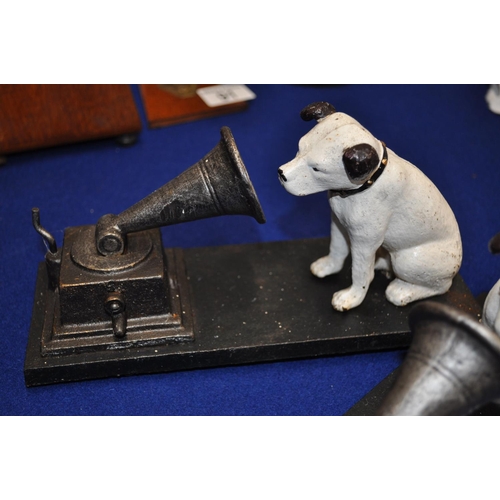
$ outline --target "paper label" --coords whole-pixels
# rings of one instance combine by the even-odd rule
[[[251,100],[256,98],[256,96],[246,85],[238,84],[225,84],[223,85],[216,85],[197,89],[197,93],[204,102],[210,107],[215,107],[240,102]]]

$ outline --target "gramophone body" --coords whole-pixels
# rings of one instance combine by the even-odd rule
[[[164,254],[160,230],[154,229],[131,234],[127,239],[127,252],[115,258],[94,255],[92,261],[85,252],[89,247],[83,242],[91,240],[96,229],[93,225],[66,229],[62,256],[60,282],[56,296],[54,325],[44,347],[47,351],[80,350],[101,347],[118,349],[137,343],[143,345],[174,341],[186,341],[192,339],[192,333],[189,307],[179,285],[184,279],[179,273],[174,250]]]

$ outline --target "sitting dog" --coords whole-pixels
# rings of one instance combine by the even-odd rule
[[[450,207],[433,183],[416,167],[398,156],[351,117],[337,111],[331,104],[321,102],[311,104],[300,113],[305,121],[316,119],[319,123],[299,141],[299,152],[294,159],[278,169],[280,182],[290,194],[302,196],[327,190],[332,213],[330,253],[311,264],[311,272],[320,278],[339,272],[350,252],[352,259],[352,286],[333,294],[332,305],[336,310],[345,311],[360,305],[365,297],[376,270],[381,270],[394,278],[386,289],[386,299],[398,306],[447,292],[461,265],[462,247],[458,225]]]

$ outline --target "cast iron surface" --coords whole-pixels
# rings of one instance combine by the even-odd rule
[[[392,373],[347,412],[347,415],[465,415],[469,414],[482,415],[492,415],[499,414],[498,398],[500,397],[500,338],[492,331],[471,317],[451,307],[431,302],[414,306],[410,314],[410,327],[414,335],[413,340],[405,360],[401,367]]]
[[[42,352],[48,356],[66,353],[80,353],[92,351],[123,349],[135,345],[157,345],[162,343],[187,341],[192,340],[193,333],[189,297],[182,257],[177,259],[176,252],[171,249],[164,252],[159,230],[151,230],[134,234],[130,241],[132,247],[136,246],[133,240],[146,241],[150,250],[145,258],[138,266],[124,267],[119,263],[128,261],[128,254],[111,257],[102,257],[106,262],[115,261],[116,267],[115,272],[100,272],[80,266],[70,257],[75,242],[79,242],[80,236],[93,230],[95,226],[83,226],[66,229],[59,285],[55,291],[46,297],[47,318],[44,323],[42,339]],[[138,243],[138,247],[145,246]]]
[[[344,416],[376,416],[378,410],[381,406],[382,402],[393,386],[400,370],[397,369],[392,372],[346,412]],[[469,413],[472,416],[500,416],[500,404],[494,402],[490,402]]]
[[[385,300],[384,291],[389,281],[377,273],[366,299],[360,307],[345,313],[335,312],[330,305],[332,293],[350,284],[349,265],[339,275],[320,280],[310,274],[308,264],[328,251],[329,238],[186,249],[182,251],[194,314],[194,341],[172,345],[133,347],[125,349],[46,357],[39,355],[45,303],[51,292],[47,285],[46,266],[42,264],[39,270],[33,317],[25,368],[25,378],[28,386],[97,378],[222,366],[408,347],[411,338],[408,326],[408,308],[397,308]],[[451,290],[437,300],[477,315],[477,304],[459,275]]]
[[[379,415],[466,415],[478,407],[500,396],[500,339],[496,333],[481,324],[475,319],[453,308],[431,302],[413,307],[409,317],[410,328],[414,335],[413,341],[393,387],[382,403],[378,411]]]
[[[265,223],[265,217],[229,127],[222,127],[220,142],[197,163],[165,185],[117,216],[109,214],[101,217],[96,226],[71,227],[66,230],[62,251],[58,253],[54,238],[40,224],[40,217],[38,208],[32,209],[32,221],[35,229],[44,239],[49,249],[46,255],[47,293],[40,293],[45,312],[42,325],[40,352],[28,349],[25,367],[26,385],[36,385],[36,366],[53,367],[78,365],[87,366],[89,356],[107,356],[107,352],[122,351],[138,348],[142,354],[148,348],[193,340],[192,311],[183,260],[179,251],[167,250],[165,256],[159,226],[167,225],[224,215],[250,215],[261,223]],[[64,373],[42,380],[51,381],[69,380]],[[43,364],[38,363],[38,356],[43,357]],[[136,352],[125,358],[136,357]]]
[[[125,235],[138,231],[223,215],[248,215],[253,217],[260,223],[265,223],[265,216],[238,150],[233,136],[229,127],[222,127],[221,132],[221,139],[217,145],[199,161],[180,175],[118,215],[109,214],[101,217],[96,226],[96,243],[98,251],[103,255],[111,255],[124,252],[126,244]],[[81,243],[83,247],[87,247],[92,243],[87,240]]]

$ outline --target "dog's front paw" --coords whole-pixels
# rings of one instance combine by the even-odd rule
[[[353,308],[359,306],[362,302],[366,295],[366,291],[358,289],[352,286],[348,288],[335,293],[332,299],[332,304],[333,308],[339,311],[346,311]]]
[[[322,278],[339,272],[342,268],[342,263],[338,263],[329,255],[321,258],[312,263],[310,267],[311,273],[318,277]]]

